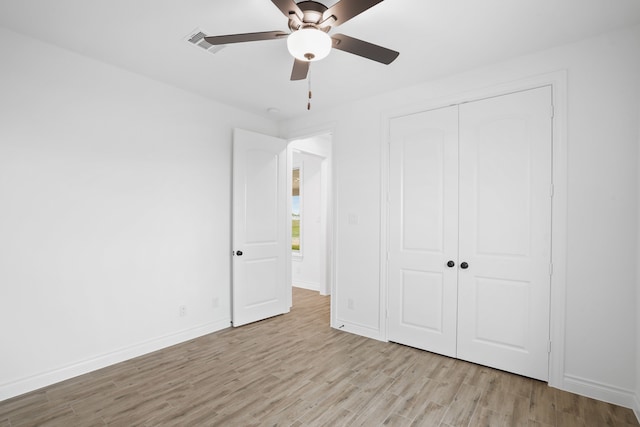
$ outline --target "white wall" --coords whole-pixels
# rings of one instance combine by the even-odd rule
[[[381,277],[377,267],[380,263],[381,221],[381,143],[384,139],[384,117],[392,112],[456,97],[464,97],[464,93],[507,83],[545,73],[567,69],[568,89],[567,123],[568,147],[567,206],[568,204],[564,369],[561,387],[632,407],[634,390],[638,389],[636,370],[640,352],[634,319],[638,308],[637,288],[638,190],[638,113],[640,102],[640,27],[633,27],[570,45],[562,46],[469,72],[353,103],[329,112],[311,114],[281,124],[282,134],[297,134],[330,123],[334,126],[334,152],[337,199],[335,322],[346,330],[381,339],[385,338]],[[348,299],[353,300],[353,308],[346,307]]]
[[[2,340],[0,356],[0,400],[125,359],[229,326],[230,316],[230,233],[231,139],[233,126],[274,134],[277,127],[271,122],[0,28],[0,204],[0,325]],[[179,305],[187,306],[187,316],[179,317]]]
[[[306,138],[298,139],[290,143],[290,148],[302,152],[315,155],[326,159],[330,159],[332,150],[331,137],[331,133],[328,133]]]

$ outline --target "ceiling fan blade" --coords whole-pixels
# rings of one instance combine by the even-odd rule
[[[310,62],[295,59],[290,80],[293,81],[300,80],[304,80],[307,76],[310,65]]]
[[[398,57],[399,52],[389,49],[364,41],[341,34],[336,34],[331,37],[333,41],[333,48],[347,52],[388,65]]]
[[[297,5],[295,1],[291,0],[271,0],[285,16],[289,19],[291,14],[295,14],[301,21],[304,15],[300,8]]]
[[[288,32],[278,31],[268,31],[266,32],[259,32],[229,35],[215,36],[208,36],[204,38],[208,43],[214,45],[222,45],[236,43],[256,41],[280,39],[288,36]]]
[[[384,0],[341,0],[324,12],[322,20],[323,22],[333,16],[335,20],[331,25],[335,27],[342,24],[379,3],[380,3]]]

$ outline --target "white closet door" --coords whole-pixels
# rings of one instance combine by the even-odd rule
[[[458,358],[543,380],[548,380],[548,359],[551,223],[551,158],[552,148],[551,87],[536,89],[460,105],[460,187],[459,261],[468,263],[468,268],[458,270]]]
[[[392,341],[450,356],[456,356],[456,342],[457,266],[447,267],[448,260],[457,263],[458,227],[457,202],[458,170],[458,116],[457,107],[449,107],[394,119],[390,123],[390,196],[389,210],[390,220],[389,241],[388,338]]]

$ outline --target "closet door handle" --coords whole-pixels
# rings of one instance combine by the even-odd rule
[[[446,265],[447,265],[447,267],[451,268],[455,266],[455,262],[453,260],[449,260]]]
[[[463,269],[467,269],[469,266],[467,262],[463,262],[460,264],[460,268]]]

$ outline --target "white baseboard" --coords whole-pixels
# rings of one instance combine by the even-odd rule
[[[381,336],[381,332],[377,329],[375,329],[365,326],[354,323],[346,322],[337,318],[337,324],[331,326],[336,329],[351,333],[376,340],[381,341],[387,341]]]
[[[617,387],[575,376],[565,374],[563,382],[563,390],[610,403],[632,409],[638,418],[640,412],[639,399],[634,391]]]
[[[302,281],[298,280],[294,280],[294,282],[293,286],[296,287],[319,292],[320,288],[320,286],[318,283]]]
[[[30,392],[56,383],[140,356],[205,335],[230,327],[230,318],[219,321],[209,323],[168,335],[143,342],[124,348],[88,359],[57,369],[45,372],[0,385],[0,402],[4,400]]]
[[[635,398],[634,407],[632,408],[639,423],[640,423],[640,391],[636,393]]]

